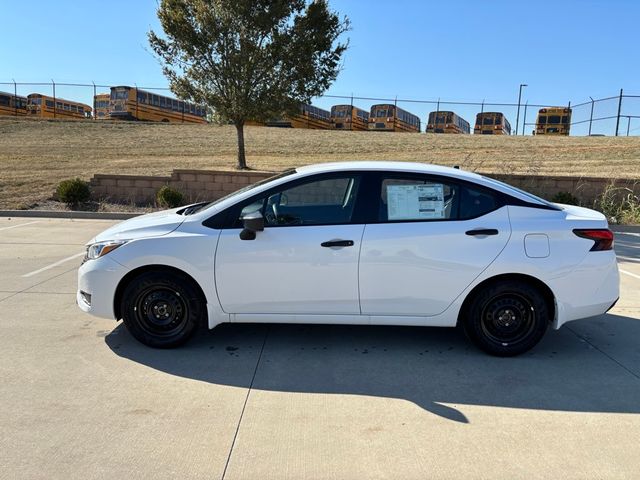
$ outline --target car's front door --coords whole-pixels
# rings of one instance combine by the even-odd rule
[[[375,316],[433,316],[442,313],[482,271],[490,265],[506,245],[511,233],[507,207],[501,207],[498,195],[491,191],[462,182],[423,175],[394,174],[379,177],[377,184],[378,221],[366,226],[361,251],[359,277],[362,315],[371,315],[371,323],[377,323]]]
[[[356,221],[356,207],[360,182],[360,174],[316,175],[315,177],[291,182],[247,201],[237,209],[237,218],[259,211],[265,220],[265,230],[256,233],[254,240],[241,240],[241,221],[221,231],[215,257],[215,273],[218,297],[225,312],[235,314],[359,315],[358,278],[358,260],[364,224]],[[290,317],[283,317],[281,321],[293,321]],[[302,318],[295,321],[306,321]]]

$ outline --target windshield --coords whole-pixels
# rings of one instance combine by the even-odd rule
[[[227,195],[210,202],[204,202],[192,205],[187,207],[182,210],[177,212],[179,214],[189,215],[222,202],[227,199],[234,196],[245,192],[270,182],[296,173],[296,169],[290,169],[281,173],[264,179],[252,184],[246,186]]]
[[[513,186],[495,179],[483,176],[484,179],[495,184],[497,184],[517,192],[537,202],[557,210],[560,209],[558,206],[553,203],[539,197],[533,194]]]

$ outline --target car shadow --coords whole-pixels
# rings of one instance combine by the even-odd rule
[[[170,350],[155,350],[137,343],[120,324],[105,338],[106,344],[119,356],[169,374],[211,383],[246,388],[252,384],[253,389],[288,392],[360,395],[394,398],[407,400],[434,414],[453,421],[467,423],[468,419],[456,406],[469,405],[579,412],[640,413],[640,381],[630,372],[571,329],[551,330],[534,350],[516,358],[499,358],[488,356],[469,344],[456,329],[407,327],[259,324],[224,324],[209,332],[203,332],[182,348]],[[640,320],[610,314],[581,322],[604,321],[626,336],[640,337]],[[609,337],[609,349],[615,350]]]

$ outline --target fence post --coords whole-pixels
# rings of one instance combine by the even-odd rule
[[[620,92],[618,108],[616,126],[615,136],[618,136],[619,132],[619,127],[621,112],[622,103],[623,95],[623,89],[621,89]]]
[[[97,92],[96,90],[96,86],[94,81],[92,81],[93,87],[93,119],[95,120],[97,119],[96,106],[97,106],[96,99]]]
[[[52,79],[51,78],[53,90],[53,100],[54,108],[53,112],[54,114],[54,118],[56,118],[56,110],[57,106],[56,93],[56,88],[55,81]],[[44,107],[44,106],[41,105],[41,112]]]
[[[528,104],[528,100],[527,100],[524,107],[523,122],[523,128],[522,133],[523,137],[525,135],[526,123],[527,112]]]
[[[591,100],[591,107],[589,123],[589,129],[588,133],[589,137],[591,135],[592,127],[593,116],[594,106],[594,101],[592,97],[591,96],[589,97]]]
[[[135,106],[135,110],[136,114],[135,115],[137,121],[138,119],[139,113],[138,94],[138,90],[137,83],[134,83],[135,89],[135,100],[136,98]]]
[[[12,79],[14,86],[14,116],[18,117],[18,109],[17,90],[17,85],[15,81],[15,79]]]

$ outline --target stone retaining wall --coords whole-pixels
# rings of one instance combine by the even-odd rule
[[[275,172],[186,170],[177,169],[169,176],[106,175],[97,173],[91,180],[92,196],[98,200],[107,199],[111,201],[147,205],[155,203],[155,195],[158,189],[164,185],[172,186],[185,194],[187,201],[192,202],[217,199],[250,184],[273,175]],[[578,197],[583,205],[591,207],[608,185],[613,184],[618,187],[630,188],[636,195],[640,195],[640,179],[618,179],[591,177],[579,177],[491,174],[489,176],[545,198],[550,199],[559,192],[569,192]]]

